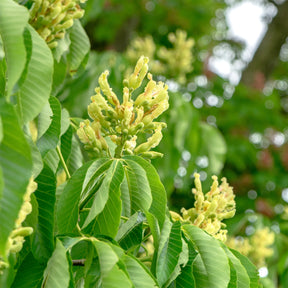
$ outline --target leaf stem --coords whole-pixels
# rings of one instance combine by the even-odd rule
[[[92,209],[90,208],[83,208],[80,210],[80,214],[82,212],[88,212]]]
[[[150,231],[142,240],[142,242],[145,242],[152,234]]]
[[[59,145],[57,145],[56,150],[62,164],[65,172],[68,179],[72,177],[71,176],[69,172],[68,168],[66,164],[60,149]]]
[[[151,256],[145,256],[147,257],[142,257],[138,259],[142,262],[152,262]]]
[[[121,219],[126,221],[130,219],[129,218],[124,216],[121,216]]]

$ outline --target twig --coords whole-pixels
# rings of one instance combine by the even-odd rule
[[[62,154],[59,145],[57,145],[56,150],[62,164],[65,172],[68,179],[72,177],[71,176],[69,172],[68,168],[65,162]]]
[[[79,259],[75,260],[72,260],[73,266],[85,266],[85,263],[86,259]]]

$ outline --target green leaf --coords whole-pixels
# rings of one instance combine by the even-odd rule
[[[156,273],[157,279],[161,287],[164,286],[166,287],[169,283],[170,278],[172,273],[176,267],[178,263],[180,254],[182,250],[181,227],[181,225],[179,221],[172,223],[167,219],[162,230],[161,235],[159,246],[158,253],[156,268]]]
[[[229,249],[240,261],[244,268],[245,268],[248,275],[250,279],[250,288],[258,288],[259,286],[259,277],[257,268],[252,263],[249,259],[237,251],[232,249]]]
[[[47,264],[47,266],[44,272],[44,277],[42,285],[42,288],[63,288],[68,287],[70,279],[69,264],[66,255],[66,250],[62,244],[60,240],[56,239],[56,247],[52,255]]]
[[[82,227],[83,228],[87,227],[90,222],[99,214],[103,211],[103,223],[98,218],[97,222],[102,227],[101,231],[106,227],[106,231],[110,230],[113,235],[114,228],[117,229],[120,223],[121,210],[120,191],[120,186],[122,182],[124,175],[124,170],[120,161],[121,160],[114,160],[111,165],[107,171],[103,181],[99,189],[96,193],[91,207],[89,212]],[[114,226],[117,225],[117,227]]]
[[[160,229],[161,229],[164,223],[165,219],[167,203],[167,197],[165,189],[163,185],[160,180],[159,176],[155,168],[147,161],[140,157],[136,156],[127,156],[124,159],[127,164],[127,160],[130,164],[133,161],[139,165],[140,165],[143,170],[139,170],[142,172],[144,169],[147,178],[150,191],[151,191],[152,201],[149,211],[151,213],[156,217],[159,223]],[[149,193],[146,197],[150,197]],[[134,186],[132,190],[134,192]],[[140,199],[141,201],[141,196]]]
[[[0,97],[4,97],[5,93],[6,83],[6,64],[5,59],[0,60]],[[0,52],[1,54],[1,49]]]
[[[198,254],[195,250],[191,242],[189,242],[187,243],[189,251],[189,256],[188,261],[185,267],[181,269],[181,273],[176,279],[176,287],[179,288],[184,288],[188,287],[192,288],[196,287],[195,282],[195,281],[192,270],[192,266],[195,259]]]
[[[109,273],[119,260],[118,256],[110,246],[109,244],[105,243],[94,238],[94,239],[91,240],[95,247],[99,258],[101,272],[101,276],[104,277]]]
[[[68,111],[66,110],[68,109],[63,108],[61,111],[61,132],[60,134],[61,136],[69,129],[70,125],[70,116]]]
[[[144,265],[131,255],[125,255],[122,259],[131,280],[135,287],[136,288],[146,288],[159,287],[156,282],[154,278]]]
[[[53,114],[52,115],[52,119],[51,123],[45,133],[38,139],[37,144],[38,148],[41,153],[42,157],[44,157],[48,151],[56,148],[59,141],[60,134],[61,130],[61,107],[59,101],[54,97],[50,97],[49,100],[50,106]],[[49,120],[51,119],[47,119],[47,123]]]
[[[49,150],[45,155],[43,159],[45,164],[48,164],[46,165],[53,171],[55,175],[59,166],[59,163],[60,159],[56,149],[51,149],[53,150]]]
[[[1,116],[0,117],[0,144],[2,142],[3,138],[3,126]]]
[[[91,225],[87,227],[90,228],[90,234],[93,235],[102,235],[114,238],[117,234],[120,223],[121,215],[121,209],[120,190],[116,190],[111,194],[110,194],[107,202],[103,210],[96,218],[91,224]]]
[[[104,177],[106,174],[106,172],[110,167],[113,161],[106,158],[100,158],[93,162],[93,163],[88,169],[84,179],[83,186],[81,194],[81,202],[80,207],[83,208],[93,197],[103,182]]]
[[[114,288],[122,287],[124,288],[129,287],[133,287],[132,283],[129,279],[125,268],[119,258],[124,254],[124,251],[115,245],[109,244],[96,240],[92,240],[97,252],[99,260],[101,274],[100,275],[99,283],[96,287],[101,283],[101,287],[109,288],[116,287]]]
[[[240,288],[245,288],[250,287],[250,280],[248,275],[245,269],[239,259],[222,243],[221,242],[221,247],[224,249],[236,272],[237,286],[235,287]]]
[[[179,259],[177,264],[175,268],[171,274],[169,280],[167,285],[166,283],[166,287],[167,287],[174,284],[177,278],[182,272],[182,268],[187,266],[186,265],[188,264],[189,260],[189,252],[188,245],[184,239],[182,237],[182,250],[179,256]],[[193,281],[191,281],[192,286],[193,285]]]
[[[45,266],[37,261],[33,256],[32,253],[29,253],[21,264],[17,271],[17,273],[14,281],[11,287],[12,288],[39,288],[43,280],[43,273],[45,269]]]
[[[61,137],[61,151],[63,158],[65,162],[66,163],[70,154],[71,154],[72,144],[73,128],[70,126],[67,130]]]
[[[32,175],[35,177],[37,177],[40,173],[43,168],[43,162],[42,157],[36,145],[33,141],[31,137],[29,136],[27,137],[26,138],[27,142],[29,143],[32,155],[32,164],[33,162]]]
[[[80,196],[84,179],[88,169],[93,162],[91,161],[85,164],[79,169],[75,172],[73,176],[69,179],[59,199],[56,213],[58,229],[59,234],[72,233],[75,229],[78,221],[79,213],[79,206]]]
[[[4,185],[3,176],[3,174],[1,166],[0,167],[0,200],[2,198]]]
[[[49,98],[51,90],[52,85],[53,69],[53,60],[51,52],[49,48],[46,43],[32,27],[28,24],[27,29],[32,41],[25,41],[25,44],[32,47],[26,47],[27,50],[31,50],[31,56],[30,60],[26,65],[27,73],[24,82],[20,86],[20,90],[18,94],[17,101],[17,108],[21,116],[24,123],[33,120],[40,112]]]
[[[120,268],[116,265],[115,265],[108,274],[103,277],[102,278],[102,283],[101,287],[106,288],[128,288],[133,287],[133,285],[131,281],[123,271],[119,269]]]
[[[150,207],[152,202],[152,198],[151,191],[147,177],[146,172],[137,162],[133,161],[135,159],[130,159],[125,157],[124,161],[125,176],[127,181],[129,192],[131,204],[131,214],[134,214],[137,210],[144,211],[148,211]]]
[[[67,161],[66,164],[70,173],[71,174],[72,174],[83,165],[83,156],[81,150],[80,145],[78,141],[75,136],[76,135],[72,135],[72,143],[70,156],[69,156]]]
[[[141,244],[143,236],[143,221],[145,221],[145,215],[141,212],[137,212],[131,216],[126,222],[122,223],[118,231],[117,235],[115,239],[123,249],[127,250],[132,248]]]
[[[54,248],[54,207],[56,199],[56,178],[52,170],[45,164],[43,169],[39,175],[35,180],[38,184],[38,188],[34,194],[36,197],[38,204],[38,221],[37,228],[34,235],[33,248],[33,254],[36,259],[41,262],[46,262],[49,258],[53,252]]]
[[[67,72],[67,65],[66,60],[62,57],[59,63],[58,63],[54,53],[53,53],[55,61],[54,62],[54,69],[53,76],[51,96],[57,96],[57,95],[65,83],[65,79]],[[59,44],[60,42],[58,40],[58,46],[55,48],[57,49],[59,48]],[[55,52],[55,49],[53,49],[53,52]]]
[[[69,69],[71,73],[75,73],[84,59],[87,54],[89,53],[90,49],[90,44],[89,39],[86,33],[79,20],[75,20],[73,25],[69,30],[69,34],[71,42],[69,49],[70,51],[67,57],[70,65]]]
[[[188,224],[182,226],[185,233],[188,238],[193,244],[195,248],[199,253],[195,259],[193,265],[193,274],[195,279],[196,287],[210,288],[211,287],[220,288],[227,287],[229,283],[230,279],[230,272],[229,261],[224,250],[221,247],[219,243],[216,239],[209,235],[201,229],[195,226]]]
[[[26,8],[16,3],[12,0],[0,0],[0,33],[3,43],[5,52],[5,56],[7,63],[7,67],[8,81],[7,88],[8,96],[10,96],[13,87],[19,78],[25,66],[26,54],[24,43],[23,33],[24,29],[28,22],[29,14]]]
[[[122,214],[126,216],[126,217],[130,217],[131,215],[131,203],[130,199],[129,188],[128,184],[127,179],[125,176],[120,187],[121,192],[122,208]]]
[[[200,125],[200,129],[201,137],[203,142],[202,144],[201,155],[207,155],[207,156],[209,160],[209,170],[213,174],[219,174],[224,165],[225,157],[227,150],[226,143],[222,135],[219,130],[212,126],[205,123],[201,123]]]
[[[229,288],[239,287],[237,285],[237,274],[234,266],[231,260],[229,258],[230,274],[230,281],[228,287]]]
[[[5,256],[5,248],[7,239],[14,227],[18,214],[23,202],[23,196],[26,190],[32,171],[32,161],[30,148],[20,127],[14,108],[9,104],[4,102],[2,97],[0,104],[0,111],[3,127],[3,139],[0,145],[0,164],[2,169],[4,186],[3,192],[0,199],[0,254]]]

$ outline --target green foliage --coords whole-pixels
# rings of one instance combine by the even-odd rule
[[[86,79],[91,87],[96,83],[89,79],[100,75],[89,61],[88,68],[84,70],[90,48],[87,36],[79,21],[74,21],[74,25],[65,31],[65,37],[57,41],[57,47],[46,39],[47,44],[28,23],[28,15],[33,1],[24,1],[24,7],[11,0],[2,0],[0,6],[0,28],[1,42],[4,48],[0,71],[8,80],[0,88],[0,229],[0,284],[4,287],[72,287],[204,287],[258,287],[258,276],[256,268],[244,257],[196,226],[171,219],[167,204],[168,200],[165,188],[157,171],[144,152],[156,146],[161,138],[137,155],[128,155],[120,149],[114,152],[113,140],[104,135],[107,147],[112,153],[94,158],[83,149],[82,145],[74,135],[82,119],[70,118],[73,109],[65,110],[62,102],[81,80]],[[210,161],[209,173],[219,173],[222,167],[226,150],[225,142],[217,129],[200,122],[191,105],[187,105],[183,99],[171,93],[173,111],[162,118],[172,127],[171,135],[166,137],[173,143],[162,151],[168,154],[168,163],[178,162],[187,148],[194,155],[205,153]],[[115,105],[115,110],[126,107],[120,105],[119,99],[125,104],[133,104],[130,93],[138,88],[147,72],[148,66],[137,68],[127,81],[122,99],[116,98],[119,93],[124,71],[114,66],[111,76],[116,91],[114,95],[102,73],[100,86],[103,92]],[[148,75],[150,88],[164,98],[165,102],[161,108],[160,101],[152,92],[148,102],[143,104],[143,121],[152,129],[143,131],[143,142],[155,132],[152,121],[167,109],[167,89],[162,82],[159,87]],[[31,197],[32,213],[25,212],[25,221],[21,221],[21,231],[34,230],[31,235],[24,234],[26,241],[21,251],[10,251],[9,247],[12,233],[15,229],[16,219],[23,216],[22,204],[26,201],[24,197],[31,176],[37,184],[37,189]],[[117,125],[129,126],[134,120],[131,114],[129,121],[117,123],[113,129],[122,137],[125,133]],[[175,120],[184,112],[190,114],[191,124]],[[80,87],[79,95],[87,97],[91,95],[87,88]],[[113,63],[125,63],[125,59],[112,54]],[[106,114],[103,123],[112,121]],[[175,173],[178,169],[175,163],[171,167]],[[190,174],[195,168],[192,164],[188,169]],[[80,96],[72,94],[72,102]],[[160,169],[162,165],[159,161],[155,166]],[[154,113],[159,106],[161,113]],[[109,66],[105,58],[103,66]],[[91,61],[98,57],[92,54]],[[164,183],[169,182],[164,174]],[[58,2],[49,1],[44,5]],[[93,5],[88,0],[87,7]]]

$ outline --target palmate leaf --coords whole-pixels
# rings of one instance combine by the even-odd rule
[[[23,31],[27,24],[29,16],[27,9],[19,5],[12,0],[0,0],[0,33],[3,43],[5,52],[5,56],[7,63],[7,77],[8,75],[7,91],[8,97],[9,97],[14,86],[20,77],[25,65],[26,57],[26,53],[24,44]]]
[[[172,223],[167,219],[162,230],[158,251],[158,254],[156,266],[156,273],[157,279],[161,287],[165,287],[169,284],[169,280],[178,263],[180,254],[182,251],[181,226],[179,221]]]
[[[82,191],[81,192],[81,202],[80,207],[83,208],[95,194],[95,193],[99,188],[102,183],[103,177],[107,174],[104,174],[110,167],[113,161],[110,159],[104,158],[100,158],[96,160],[95,160],[89,168],[84,178]]]
[[[109,288],[112,287],[123,288],[130,287],[141,288],[159,287],[156,280],[149,271],[139,260],[132,256],[127,254],[120,247],[108,242],[105,242],[93,237],[77,237],[73,238],[65,236],[60,238],[67,252],[72,249],[82,243],[79,243],[83,241],[92,243],[96,251],[95,256],[93,251],[87,252],[81,255],[88,254],[85,264],[86,273],[78,274],[78,276],[83,277],[83,283],[85,280],[85,287],[105,287]]]
[[[91,235],[104,235],[113,238],[117,235],[118,229],[120,224],[121,214],[121,209],[120,190],[118,189],[109,194],[109,197],[103,210],[87,228],[89,228],[83,231],[89,231]]]
[[[107,171],[104,179],[99,189],[96,193],[92,206],[87,217],[85,220],[85,223],[90,215],[91,222],[95,217],[95,219],[84,232],[89,231],[91,235],[104,235],[109,237],[114,238],[117,234],[120,222],[121,212],[120,186],[123,180],[124,174],[124,170],[120,161],[121,160],[114,160],[110,167]],[[100,211],[99,207],[104,209]]]
[[[31,51],[31,55],[29,61],[27,61],[25,69],[25,76],[23,81],[20,85],[20,89],[17,98],[17,109],[22,118],[23,123],[27,123],[29,121],[34,119],[40,112],[49,98],[52,86],[53,68],[53,60],[51,52],[45,42],[33,28],[29,25],[26,25],[26,31],[29,37],[25,37],[25,41],[26,49]]]
[[[3,128],[3,138],[0,147],[0,163],[3,173],[2,177],[4,185],[2,194],[0,200],[0,254],[5,256],[5,244],[10,233],[13,229],[20,209],[23,202],[23,196],[26,190],[32,170],[32,166],[31,151],[18,122],[17,116],[13,107],[9,104],[4,102],[3,97],[0,101],[0,111]]]
[[[97,167],[97,169],[94,173],[90,179],[95,179],[94,181],[106,170],[104,179],[101,183],[101,185],[97,191],[94,191],[95,196],[91,207],[83,225],[82,228],[85,228],[98,214],[102,212],[107,202],[109,197],[111,197],[110,193],[117,192],[122,181],[123,177],[123,169],[118,159],[112,162],[106,160],[103,165]],[[93,183],[92,189],[97,185]],[[99,163],[96,162],[92,164]],[[109,164],[109,166],[104,164]],[[101,168],[104,167],[104,169]]]
[[[34,194],[36,197],[38,205],[38,222],[36,230],[34,235],[33,248],[33,254],[35,258],[39,261],[44,263],[48,260],[52,253],[54,249],[54,207],[56,199],[56,179],[55,175],[51,169],[45,164],[43,169],[39,175],[35,180],[38,185],[36,192]]]
[[[47,264],[47,266],[44,272],[44,277],[41,288],[63,288],[68,287],[70,280],[69,264],[66,255],[66,250],[61,241],[57,239],[56,242],[56,246],[54,251],[52,255]]]
[[[193,263],[193,275],[195,279],[195,283],[197,288],[211,288],[209,287],[222,288],[227,287],[230,281],[230,272],[229,261],[227,256],[224,250],[216,239],[209,235],[201,229],[197,227],[192,225],[187,224],[182,226],[185,234],[192,243],[199,254],[196,257]]]

